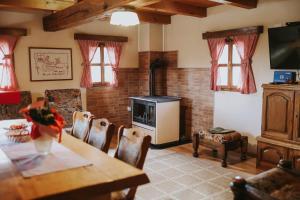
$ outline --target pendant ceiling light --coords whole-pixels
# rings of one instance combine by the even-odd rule
[[[114,25],[127,26],[131,26],[138,25],[140,22],[137,13],[133,11],[128,9],[123,9],[125,10],[121,10],[113,12],[111,16],[110,23],[110,24]]]

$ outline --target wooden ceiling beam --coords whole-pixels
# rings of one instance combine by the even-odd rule
[[[168,15],[156,13],[144,11],[136,11],[138,15],[140,21],[145,22],[157,24],[171,24],[171,15]]]
[[[248,9],[252,9],[257,7],[258,0],[211,0],[209,1],[216,2],[226,4],[234,5],[235,6]]]
[[[256,0],[226,0],[232,4],[230,5],[233,5],[244,8],[248,9],[252,9],[257,7],[257,5],[258,1]]]
[[[99,0],[83,0],[72,6],[65,9],[52,14],[43,18],[43,26],[45,31],[56,31],[75,26],[90,22],[95,19],[99,16],[104,14],[104,12],[109,10],[112,9],[112,2],[118,5],[126,5],[124,4],[128,2],[125,0],[118,0],[120,1],[113,0],[109,1]]]
[[[137,0],[135,1],[134,1],[128,4],[130,6],[134,6],[132,7],[138,8],[148,6],[159,2],[162,0],[149,0],[151,1],[143,0]]]
[[[52,14],[48,16],[44,17],[43,21],[44,31],[56,31],[90,22],[97,18],[101,18],[105,17],[105,13],[108,13],[113,10],[122,7],[127,6],[131,3],[142,3],[145,5],[148,1],[148,3],[152,3],[156,1],[152,0],[83,0],[72,6],[65,9]],[[141,21],[149,22],[153,23],[170,24],[170,16],[166,15],[161,15],[150,13],[138,12]]]
[[[158,3],[145,7],[141,8],[144,10],[156,11],[157,12],[173,14],[178,14],[191,16],[198,17],[206,17],[207,15],[207,9],[203,7],[195,6],[182,3],[174,1],[169,0],[165,1],[165,0]]]
[[[0,27],[0,35],[6,35],[21,36],[25,36],[27,35],[27,31],[26,29],[18,28],[12,28]]]
[[[2,8],[18,10],[27,10],[25,9],[32,10],[37,10],[52,11],[61,10],[71,6],[74,5],[74,1],[72,0],[0,0],[0,7]]]

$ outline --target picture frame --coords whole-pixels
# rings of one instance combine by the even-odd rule
[[[30,81],[54,81],[69,80],[73,80],[72,52],[72,48],[59,48],[37,47],[29,47],[29,55],[30,77]]]

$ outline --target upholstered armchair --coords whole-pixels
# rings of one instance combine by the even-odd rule
[[[15,119],[20,119],[24,117],[19,113],[19,111],[22,107],[23,108],[32,103],[31,91],[21,91],[20,93],[21,97],[21,101],[19,104],[7,105],[0,105],[0,120]]]
[[[246,180],[240,177],[235,177],[234,181],[230,185],[231,189],[234,194],[234,200],[300,200],[300,171],[296,171],[292,169],[292,163],[289,161],[281,160],[276,168],[263,172],[257,175]]]
[[[74,112],[77,111],[82,111],[82,108],[81,93],[80,89],[57,89],[53,90],[46,90],[45,93],[45,98],[51,103],[53,103],[53,105],[57,110],[64,118],[66,122],[66,127],[71,127],[72,125],[72,117]]]

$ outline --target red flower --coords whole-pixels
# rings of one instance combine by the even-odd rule
[[[31,135],[32,139],[35,139],[41,136],[41,131],[49,134],[54,137],[59,134],[59,142],[61,142],[61,138],[62,130],[65,124],[64,118],[53,108],[44,107],[45,103],[44,101],[38,101],[20,110],[20,111],[26,119],[29,122],[33,122],[33,123],[31,131]],[[36,109],[37,111],[44,110],[39,114],[39,118],[33,117],[36,115],[30,116],[30,109]],[[49,112],[54,115],[54,122],[50,121],[50,125],[47,116],[50,113]],[[45,109],[47,114],[43,114],[45,111]],[[35,122],[32,118],[36,119],[36,121]],[[49,109],[48,111],[47,113],[47,109]],[[48,124],[48,125],[44,125],[44,124]]]

